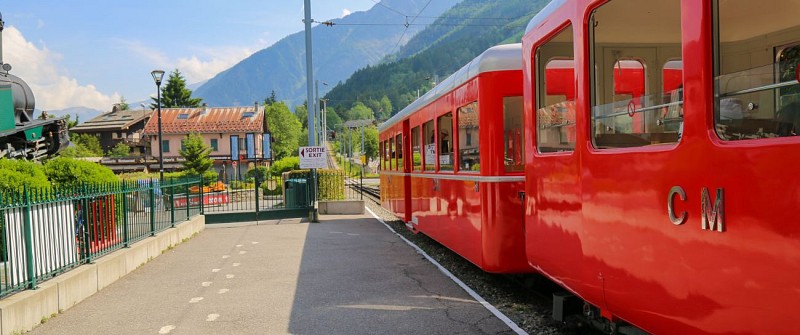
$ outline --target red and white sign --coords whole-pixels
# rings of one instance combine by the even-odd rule
[[[229,202],[229,197],[227,193],[208,193],[203,195],[203,205],[214,205],[225,204]],[[175,208],[186,207],[187,199],[185,196],[175,196],[173,204]],[[189,197],[189,206],[199,206],[200,200],[200,196],[195,194]]]
[[[327,168],[327,149],[323,146],[307,146],[305,147],[300,147],[299,151],[300,165],[300,169],[312,169]]]

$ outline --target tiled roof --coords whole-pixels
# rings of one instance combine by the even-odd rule
[[[72,128],[71,131],[79,131],[116,130],[125,129],[147,117],[149,117],[152,112],[151,110],[143,110],[127,110],[119,111],[115,110],[111,112],[103,114]]]
[[[253,105],[248,107],[224,107],[214,108],[210,107],[188,108],[162,108],[161,112],[162,118],[162,133],[167,134],[212,133],[248,132],[259,133],[263,130],[263,107],[259,107],[257,111]],[[144,135],[158,135],[158,118],[156,112],[144,128]]]

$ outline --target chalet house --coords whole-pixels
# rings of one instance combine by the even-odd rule
[[[147,155],[148,142],[142,136],[142,130],[153,112],[152,110],[121,110],[115,105],[111,112],[105,113],[70,129],[70,132],[77,133],[94,135],[98,137],[101,146],[104,152],[108,152],[120,142],[128,144],[131,148],[131,156],[143,156]]]
[[[213,167],[219,174],[221,180],[237,179],[245,173],[247,169],[264,161],[263,143],[264,121],[264,108],[257,105],[246,107],[209,107],[205,106],[197,108],[161,108],[162,144],[158,145],[158,117],[155,113],[144,128],[144,134],[149,139],[151,154],[156,160],[156,164],[150,165],[152,171],[157,171],[159,150],[163,150],[164,164],[165,171],[178,170],[182,168],[180,152],[189,133],[196,133],[201,135],[205,144],[211,149],[210,157],[215,160]]]

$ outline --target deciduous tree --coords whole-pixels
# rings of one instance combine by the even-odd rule
[[[130,146],[124,143],[120,142],[111,149],[110,153],[109,153],[111,157],[124,157],[129,156],[130,152]]]
[[[299,142],[302,126],[298,120],[284,103],[279,101],[266,107],[265,110],[271,132],[274,139],[273,147],[274,159],[278,160],[284,157],[295,156],[298,152]]]

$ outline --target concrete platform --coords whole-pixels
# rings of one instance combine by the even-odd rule
[[[33,330],[31,334],[386,334],[512,334],[508,327],[379,222],[371,217],[322,215],[319,224],[288,220],[229,225],[209,225],[204,233],[167,252],[72,308]]]

